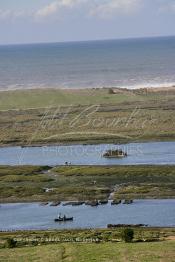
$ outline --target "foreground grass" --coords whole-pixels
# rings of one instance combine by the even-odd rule
[[[120,227],[121,228],[97,229],[77,229],[57,230],[53,230],[41,231],[43,230],[35,231],[14,231],[0,232],[0,248],[3,248],[7,239],[15,239],[17,242],[17,247],[21,246],[46,245],[50,243],[54,244],[57,243],[63,243],[67,242],[72,243],[87,243],[122,242],[121,234],[124,228]],[[175,238],[175,228],[165,227],[161,228],[155,227],[133,227],[134,233],[134,242],[142,241],[162,241]]]
[[[97,200],[107,199],[112,192],[113,194],[113,199],[129,199],[152,198],[175,198],[175,166],[94,166],[69,166],[50,168],[52,167],[17,166],[19,167],[0,166],[0,202],[11,202],[34,201],[47,201],[58,200],[62,201],[67,200],[88,200],[99,199]],[[53,190],[49,192],[45,191],[46,187]]]
[[[33,90],[1,92],[0,97],[0,145],[27,145],[63,143],[85,143],[116,142],[122,142],[148,140],[175,140],[175,127],[174,129],[175,117],[174,110],[175,90],[167,91],[151,91],[147,92],[144,90],[125,90],[117,89],[115,94],[110,94],[108,89],[65,90],[49,90]]]
[[[64,262],[68,261],[75,262],[126,262],[132,261],[139,262],[171,262],[175,261],[175,241],[165,241],[167,242],[149,243],[138,243],[134,244],[118,243],[88,244],[60,244],[44,246],[30,247],[11,249],[12,250],[5,249],[0,250],[0,261],[17,261],[22,262],[29,261],[33,262],[42,261],[55,261]]]

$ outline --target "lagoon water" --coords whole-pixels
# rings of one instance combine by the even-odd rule
[[[82,228],[106,228],[107,224],[136,224],[140,223],[149,225],[150,226],[158,226],[162,227],[175,226],[175,200],[135,200],[133,204],[127,205],[122,204],[112,207],[110,203],[96,207],[85,206],[85,205],[75,207],[69,206],[60,206],[56,207],[46,206],[42,206],[38,203],[2,204],[0,208],[0,230],[7,230],[50,229]],[[55,223],[54,220],[59,213],[74,217],[74,221],[63,223]]]
[[[77,88],[112,86],[117,87],[167,86],[170,85],[175,85],[175,37],[159,37],[157,38],[150,38],[102,41],[97,41],[66,43],[42,44],[0,46],[0,89],[8,89],[42,87]]]
[[[10,147],[0,148],[0,165],[49,165],[53,166],[58,165],[63,165],[67,162],[69,162],[73,165],[144,165],[175,165],[175,142],[149,142],[145,143],[131,143],[119,145],[110,144],[90,145],[78,145],[56,146],[34,147],[28,147],[24,148],[18,147]],[[104,152],[109,149],[121,149],[126,152],[127,152],[128,156],[126,158],[108,159],[101,156],[105,153]]]

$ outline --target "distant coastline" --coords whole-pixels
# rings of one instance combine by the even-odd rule
[[[33,90],[31,91],[38,90],[56,90],[74,91],[82,91],[87,89],[88,90],[92,90],[111,89],[124,91],[125,90],[131,91],[134,90],[144,90],[144,89],[152,91],[162,91],[175,90],[175,83],[170,83],[172,84],[166,84],[142,85],[138,85],[134,87],[130,86],[122,87],[112,86],[94,87],[84,87],[86,88],[80,87],[74,88],[64,87],[42,86],[24,87],[13,87],[1,88],[0,86],[0,92],[23,91],[28,91]]]

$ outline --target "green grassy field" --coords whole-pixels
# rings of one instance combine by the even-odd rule
[[[59,261],[73,261],[77,262],[81,261],[86,262],[97,261],[95,262],[107,261],[105,262],[114,261],[139,261],[149,262],[156,261],[175,261],[173,260],[175,253],[175,228],[134,228],[134,238],[132,243],[127,244],[122,241],[121,236],[122,228],[110,229],[75,230],[33,231],[4,232],[0,232],[0,261]],[[10,249],[5,245],[8,238],[16,240],[16,247]]]
[[[0,93],[0,146],[19,145],[38,145],[68,143],[85,143],[147,141],[156,140],[160,141],[175,140],[175,102],[175,90],[162,91],[132,90],[133,91],[116,89],[115,94],[107,89],[63,90],[47,89],[43,90],[9,91]],[[82,167],[52,167],[26,166],[18,167],[0,166],[0,202],[47,201],[62,200],[80,200],[107,199],[112,192],[112,199],[164,198],[175,198],[175,166],[148,166]],[[28,261],[35,262],[39,261],[80,262],[127,262],[131,261],[146,262],[175,262],[175,243],[174,239],[175,233],[174,229],[163,229],[136,228],[134,243],[128,244],[116,241],[121,241],[120,237],[121,229],[53,231],[33,232],[0,232],[0,261],[17,262]],[[12,249],[4,248],[4,244],[8,238],[15,238],[18,242],[17,248]],[[56,237],[62,238],[60,243],[44,243],[38,239]],[[98,238],[101,243],[75,243],[77,237],[88,240]],[[153,235],[165,241],[136,243],[137,240],[153,240]],[[20,238],[30,238],[36,237],[38,242],[21,243]],[[44,188],[51,188],[51,192],[46,192]],[[66,243],[65,238],[70,239],[72,243]]]
[[[148,243],[138,243],[134,244],[118,243],[89,244],[56,244],[44,246],[18,248],[9,250],[10,249],[0,249],[0,261],[6,261],[10,262],[15,261],[24,262],[29,261],[33,262],[45,261],[72,262],[128,262],[132,261],[139,262],[171,262],[175,261],[175,241],[166,241],[168,242]]]
[[[117,142],[161,140],[175,140],[175,130],[174,126],[175,120],[175,116],[174,112],[175,106],[175,90],[167,91],[151,91],[147,92],[144,90],[126,90],[116,89],[116,94],[111,94],[108,89],[65,90],[59,90],[48,89],[44,90],[33,90],[0,92],[0,145],[26,145],[64,143],[89,143],[112,142]]]
[[[21,166],[18,167],[0,166],[0,202],[43,201],[62,200],[88,200],[99,199],[97,200],[107,199],[112,192],[113,194],[113,199],[123,199],[158,198],[175,198],[175,166],[105,166],[101,167],[97,166],[68,166],[51,168],[47,167]],[[51,188],[52,192],[45,192],[44,188]]]
[[[0,110],[20,109],[41,108],[62,106],[79,105],[105,104],[117,104],[137,102],[143,102],[147,101],[148,103],[154,101],[158,102],[160,99],[165,101],[168,99],[172,100],[175,95],[173,91],[149,92],[145,92],[145,90],[135,90],[119,89],[115,89],[117,94],[112,94],[109,92],[109,88],[97,89],[71,89],[67,90],[63,89],[39,89],[7,91],[1,91],[0,102]]]

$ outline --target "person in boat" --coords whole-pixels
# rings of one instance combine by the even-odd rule
[[[62,216],[61,213],[60,213],[58,217],[60,219],[66,220],[67,216],[66,218],[66,215]]]
[[[72,221],[73,219],[73,217],[66,217],[66,215],[63,216],[59,215],[58,218],[55,219],[55,222],[60,222],[64,221],[62,222],[67,221]]]
[[[61,219],[62,219],[61,213],[60,212],[58,218]]]

